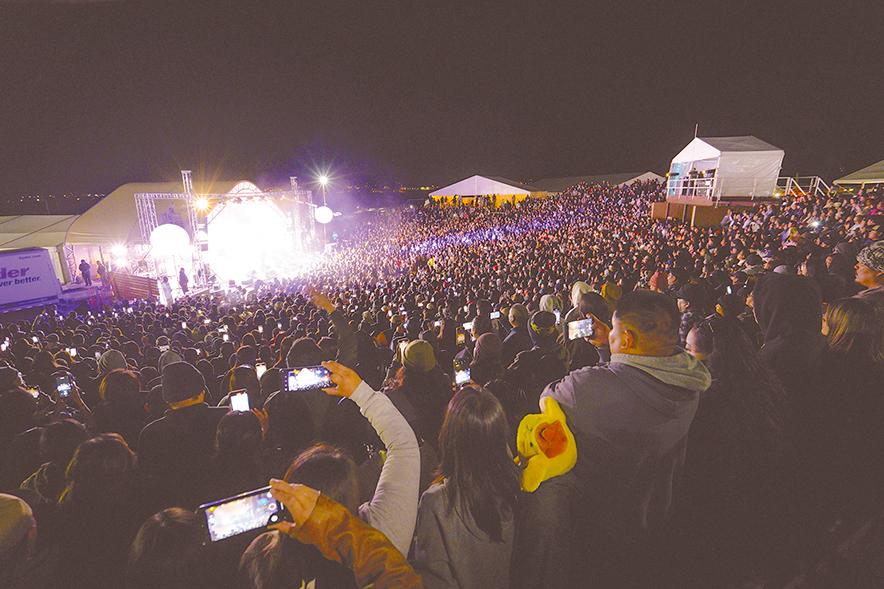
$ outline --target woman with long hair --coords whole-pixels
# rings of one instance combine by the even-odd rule
[[[765,365],[741,328],[738,320],[715,314],[688,333],[688,352],[705,363],[713,377],[712,386],[701,395],[699,405],[689,431],[685,463],[682,499],[677,514],[678,528],[689,547],[683,554],[693,554],[686,569],[697,575],[701,585],[712,586],[715,580],[745,573],[763,554],[765,541],[770,539],[783,480],[781,474],[789,446],[786,410],[787,394],[775,374]]]
[[[55,586],[78,587],[119,587],[123,585],[127,551],[146,515],[144,498],[139,495],[134,479],[134,455],[119,434],[106,433],[82,443],[75,452],[66,472],[68,483],[59,500],[57,512],[47,535],[49,545],[58,553],[58,562],[55,572]]]
[[[508,445],[509,428],[503,408],[493,395],[481,387],[471,385],[460,390],[451,400],[439,438],[441,461],[437,482],[423,494],[419,508],[414,560],[415,569],[422,575],[425,587],[509,587],[509,570],[515,531],[514,516],[520,488],[518,468],[514,464]]]
[[[880,457],[884,449],[884,434],[880,425],[880,416],[884,409],[884,308],[868,299],[846,298],[831,303],[828,307],[823,328],[827,341],[827,348],[823,369],[827,394],[821,414],[826,419],[820,426],[817,451],[823,462],[820,470],[826,478],[831,504],[842,506],[843,511],[835,516],[841,517],[850,511],[860,516],[874,506],[880,491],[880,482],[884,472]]]

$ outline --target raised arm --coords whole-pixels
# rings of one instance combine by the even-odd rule
[[[359,514],[362,519],[384,533],[402,554],[407,554],[414,530],[419,497],[420,453],[416,437],[412,429],[387,396],[374,391],[352,371],[334,362],[322,364],[332,372],[332,379],[338,386],[334,389],[327,389],[330,393],[351,398],[359,407],[361,412],[369,421],[387,448],[386,457],[375,492],[371,500],[360,506]]]
[[[315,545],[325,557],[342,563],[352,569],[359,587],[392,588],[422,588],[421,578],[408,563],[405,558],[382,533],[352,515],[346,508],[303,485],[291,485],[278,480],[271,480],[271,487],[274,497],[283,503],[292,515],[294,523],[282,523],[272,526],[299,541]]]

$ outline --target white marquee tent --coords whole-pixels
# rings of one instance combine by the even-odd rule
[[[34,248],[42,248],[48,250],[57,275],[61,282],[70,282],[70,277],[65,260],[63,246],[66,234],[70,226],[78,219],[78,215],[18,215],[16,216],[0,216],[0,251],[4,251]]]
[[[695,138],[672,159],[667,186],[667,197],[689,197],[713,200],[740,197],[769,197],[774,194],[784,154],[783,150],[753,136],[719,137]]]
[[[500,206],[500,201],[512,199],[514,203],[519,201],[536,192],[536,188],[508,179],[497,177],[488,177],[476,175],[429,193],[429,197],[434,200],[451,201],[458,197],[468,199],[467,202],[474,197],[495,197],[495,206]]]
[[[856,185],[884,183],[884,160],[883,160],[833,181],[837,185]]]

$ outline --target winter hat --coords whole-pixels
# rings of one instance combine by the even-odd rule
[[[158,365],[157,367],[160,372],[163,372],[164,368],[169,365],[173,363],[181,362],[182,360],[179,354],[171,350],[169,350],[160,355],[158,361]]]
[[[124,355],[116,349],[112,349],[105,352],[99,359],[98,364],[99,372],[102,374],[106,374],[117,369],[129,369]]]
[[[554,337],[557,332],[556,325],[556,318],[553,313],[546,311],[537,311],[531,316],[530,323],[530,330],[532,334],[532,341],[537,336],[544,338]]]
[[[702,286],[693,283],[689,283],[682,286],[677,292],[677,297],[689,302],[693,305],[701,306],[705,303],[706,293]]]
[[[884,240],[876,242],[862,250],[857,257],[857,262],[876,272],[884,272]]]
[[[477,339],[474,350],[474,360],[479,361],[500,362],[502,353],[502,341],[499,336],[493,333],[485,333]]]
[[[591,291],[591,287],[586,283],[581,281],[577,281],[572,285],[571,294],[571,303],[572,307],[576,307],[579,303],[580,297],[583,293]]]
[[[562,307],[562,303],[558,296],[549,294],[546,294],[541,297],[540,304],[540,309],[543,311],[553,312],[553,311],[557,310],[561,311]]]
[[[163,399],[170,404],[179,402],[196,397],[206,389],[204,377],[195,367],[186,362],[177,361],[164,366],[162,373],[162,383]]]
[[[436,361],[432,345],[428,342],[424,340],[414,340],[405,347],[403,355],[403,364],[407,367],[420,372],[428,372],[436,366]]]
[[[12,495],[0,494],[0,558],[17,546],[36,525],[31,508],[25,501]]]
[[[601,295],[612,309],[623,294],[622,288],[615,283],[607,282],[602,286]]]
[[[745,257],[745,262],[747,266],[755,266],[763,264],[762,258],[756,253],[751,253]]]

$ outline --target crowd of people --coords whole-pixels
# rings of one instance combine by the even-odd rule
[[[338,248],[301,276],[264,282],[216,296],[190,295],[175,301],[121,301],[104,309],[44,310],[30,321],[3,322],[0,337],[0,587],[584,587],[690,587],[777,586],[813,564],[828,536],[872,518],[882,508],[884,383],[884,190],[792,196],[748,210],[729,210],[718,227],[701,228],[649,216],[650,205],[662,199],[662,185],[646,182],[623,186],[579,184],[558,195],[501,208],[428,206],[395,211],[356,227]],[[519,423],[555,400],[577,449],[574,467],[525,491]],[[267,486],[289,514],[282,521],[212,541],[204,505]],[[329,375],[325,384],[294,390],[297,369]],[[233,410],[234,399],[248,398],[248,410]],[[592,329],[572,339],[577,322]]]

